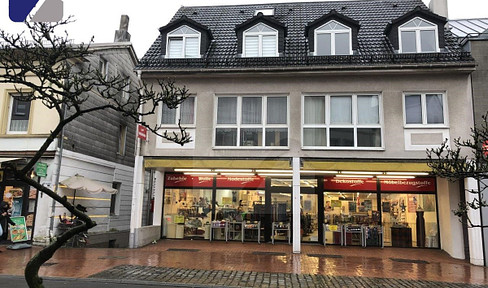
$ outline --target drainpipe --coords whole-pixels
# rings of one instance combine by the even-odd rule
[[[60,176],[61,164],[63,155],[64,133],[64,126],[62,130],[61,129],[60,139],[58,142],[58,156],[56,164],[57,164],[55,177],[53,185],[54,185],[53,189],[54,193],[58,193],[59,180]],[[53,198],[51,208],[50,226],[49,227],[49,236],[50,240],[53,235],[54,231],[54,227],[55,209],[56,202]],[[63,103],[62,110],[62,117],[61,121],[65,119],[66,115],[66,107],[65,103]]]
[[[293,181],[292,200],[293,226],[292,224],[293,230],[293,253],[301,253],[301,247],[300,218],[301,214],[300,205],[300,157],[293,157],[292,162],[293,174],[292,183]]]
[[[141,227],[142,223],[142,213],[144,181],[143,160],[143,156],[140,155],[141,143],[141,139],[137,137],[136,139],[135,160],[134,166],[133,189],[132,193],[131,214],[130,228],[129,247],[132,248],[138,248],[138,233],[135,232]],[[139,81],[141,81],[141,71],[139,69],[137,73]],[[139,112],[143,113],[143,108],[141,105],[139,108]],[[139,117],[139,120],[142,120],[142,117]],[[136,136],[137,134],[137,126],[136,128]]]

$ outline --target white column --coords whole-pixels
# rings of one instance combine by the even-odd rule
[[[163,199],[164,183],[164,172],[156,171],[155,170],[154,179],[155,194],[154,203],[153,224],[153,225],[158,226],[160,226],[162,222],[162,215],[163,203],[164,197]]]
[[[468,228],[468,238],[470,259],[470,263],[476,265],[484,265],[483,250],[482,232],[480,227]],[[472,209],[468,211],[468,216],[473,224],[474,225],[481,225],[481,221],[480,210],[472,210]],[[478,184],[476,180],[472,178],[466,178],[465,181],[465,186],[466,190],[478,191]],[[466,201],[470,202],[477,198],[478,198],[478,194],[472,193],[466,191]]]
[[[131,216],[130,229],[129,248],[136,248],[137,244],[136,234],[136,230],[142,227],[142,217],[143,203],[144,181],[144,175],[143,156],[136,156],[135,159],[134,173],[133,192],[132,197]]]
[[[293,171],[293,183],[292,200],[293,222],[293,253],[301,253],[301,244],[300,221],[300,157],[294,157],[292,165]]]

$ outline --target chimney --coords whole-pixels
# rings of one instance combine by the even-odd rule
[[[121,15],[120,26],[119,30],[117,30],[115,31],[115,35],[114,42],[129,42],[130,40],[131,35],[128,33],[129,17],[126,15]]]
[[[431,0],[429,4],[429,8],[433,13],[437,14],[446,18],[448,18],[448,7],[447,0]]]

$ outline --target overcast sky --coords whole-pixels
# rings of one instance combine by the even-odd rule
[[[140,59],[157,37],[159,27],[166,25],[180,6],[225,5],[236,4],[272,3],[295,2],[308,2],[313,0],[137,0],[64,0],[64,16],[73,15],[77,22],[70,24],[67,28],[70,37],[78,42],[86,42],[90,40],[91,36],[95,36],[95,42],[102,43],[113,41],[115,30],[119,28],[120,15],[125,14],[130,16],[129,33],[133,35],[131,39],[137,55]],[[479,18],[488,18],[488,0],[448,0],[449,18],[454,19]],[[8,19],[8,0],[0,0],[0,28],[12,32],[18,32],[24,28],[23,24],[14,23]],[[421,0],[427,4],[431,0]]]

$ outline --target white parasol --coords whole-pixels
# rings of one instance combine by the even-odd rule
[[[77,190],[84,190],[92,194],[98,194],[104,192],[110,194],[117,194],[118,190],[105,185],[102,183],[95,180],[90,179],[78,174],[75,175],[64,180],[60,182],[62,188],[67,188]]]

